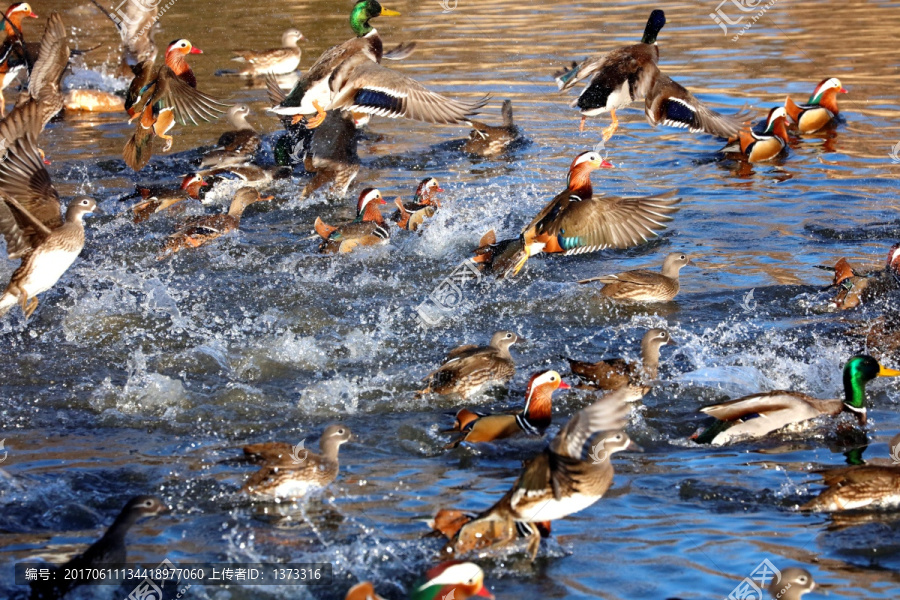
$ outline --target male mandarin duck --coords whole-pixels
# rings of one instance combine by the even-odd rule
[[[820,267],[835,272],[831,287],[838,287],[838,293],[834,301],[836,307],[843,310],[853,308],[865,303],[884,296],[900,287],[900,243],[894,245],[889,249],[884,269],[872,269],[867,271],[856,268],[848,262],[846,258],[842,258],[832,267]]]
[[[222,113],[222,103],[196,89],[196,79],[185,58],[189,54],[201,54],[202,50],[194,47],[187,39],[179,39],[170,44],[166,52],[164,64],[156,69],[151,61],[144,61],[134,67],[135,76],[130,85],[126,98],[125,107],[131,119],[140,118],[135,132],[126,144],[122,155],[127,165],[136,171],[144,167],[149,161],[153,151],[153,138],[159,137],[165,140],[164,153],[171,148],[173,138],[168,133],[176,121],[183,125],[197,124],[197,120],[212,121]]]
[[[206,244],[230,232],[239,228],[242,214],[247,207],[256,202],[273,200],[273,196],[261,197],[258,189],[251,187],[244,187],[237,190],[227,213],[195,217],[187,220],[180,230],[169,237],[159,258],[164,258],[168,252],[173,254],[185,248],[196,248]]]
[[[179,188],[174,190],[153,190],[146,188],[137,188],[144,200],[132,206],[134,224],[145,221],[151,216],[187,199],[200,200],[200,194],[202,187],[210,185],[199,174],[189,174],[184,177]]]
[[[826,487],[819,495],[801,506],[801,510],[821,512],[837,512],[851,510],[895,510],[900,507],[900,466],[894,459],[886,460],[875,459],[872,464],[861,464],[825,470],[814,471],[822,475],[823,483]],[[900,445],[900,435],[896,435],[889,442],[890,451],[895,455]]]
[[[233,105],[226,111],[226,118],[232,129],[221,134],[215,148],[205,153],[201,160],[201,167],[223,167],[241,164],[251,161],[254,157],[261,144],[261,137],[252,125],[247,121],[247,117],[250,113],[250,108],[246,105]]]
[[[113,568],[127,562],[126,534],[140,520],[156,516],[169,511],[169,507],[160,498],[150,495],[140,495],[129,500],[110,526],[100,538],[81,553],[72,558],[60,567],[53,567],[54,576],[45,581],[41,580],[32,583],[30,600],[56,600],[62,598],[73,589],[83,584],[84,579],[71,579],[63,575],[73,570],[83,570],[107,568]]]
[[[616,390],[629,385],[637,385],[655,380],[658,375],[660,348],[667,344],[675,344],[670,335],[665,329],[653,328],[647,331],[642,338],[641,345],[641,363],[630,362],[620,358],[603,359],[595,363],[567,359],[573,374],[580,378],[584,383],[579,387],[587,389]]]
[[[497,331],[492,337],[488,346],[465,345],[460,346],[449,352],[440,367],[425,377],[422,381],[427,381],[427,387],[419,394],[458,394],[466,400],[486,386],[506,384],[515,375],[515,365],[510,352],[511,345],[524,339],[510,331]]]
[[[521,413],[513,414],[487,415],[483,416],[463,408],[457,415],[456,424],[463,435],[446,447],[456,447],[463,442],[475,443],[490,442],[508,438],[522,433],[535,436],[542,435],[552,421],[552,394],[556,389],[570,389],[555,370],[533,374],[526,389],[525,406]]]
[[[363,581],[351,587],[347,592],[344,600],[386,600],[376,593],[373,584],[368,581]]]
[[[486,157],[498,156],[508,151],[511,146],[522,139],[521,132],[514,122],[511,101],[507,99],[503,102],[501,110],[502,124],[498,126],[487,125],[477,121],[470,121],[473,130],[462,147],[463,151],[470,154]]]
[[[241,489],[249,495],[270,500],[292,500],[300,498],[315,490],[324,488],[335,480],[339,471],[338,453],[341,445],[350,441],[352,435],[349,428],[341,424],[332,424],[325,428],[319,441],[320,455],[282,443],[266,443],[250,445],[244,448],[244,454],[253,457],[261,457],[265,462],[264,466],[250,477]]]
[[[668,302],[674,299],[680,289],[679,274],[681,269],[691,263],[690,258],[685,254],[676,252],[668,254],[664,260],[661,273],[641,269],[586,279],[578,281],[579,285],[599,281],[605,285],[599,290],[602,296],[615,300],[637,302]]]
[[[580,254],[611,248],[630,248],[647,242],[665,228],[664,223],[674,220],[670,215],[678,211],[679,198],[673,198],[671,193],[647,197],[619,197],[594,195],[590,175],[596,168],[612,168],[596,151],[587,151],[578,155],[572,162],[567,179],[567,188],[559,194],[522,230],[521,237],[524,247],[524,255],[516,266],[514,274],[520,270],[529,257],[541,252],[548,253]]]
[[[278,48],[256,51],[235,51],[233,61],[244,63],[239,72],[242,76],[283,75],[292,73],[299,68],[301,57],[301,50],[297,43],[306,40],[299,30],[292,28],[285,31],[282,36],[282,46]]]
[[[695,437],[696,443],[709,443],[713,445],[722,445],[744,440],[757,440],[790,425],[808,426],[810,421],[818,417],[836,417],[845,411],[855,415],[860,426],[864,427],[867,421],[865,384],[877,377],[892,377],[900,375],[900,371],[889,369],[882,366],[869,355],[858,355],[851,358],[843,368],[844,399],[818,399],[795,391],[775,391],[747,396],[701,409],[702,412],[715,418],[717,422]]]
[[[100,212],[93,198],[79,196],[70,201],[63,220],[60,214],[60,198],[44,166],[43,159],[29,133],[9,149],[6,160],[0,164],[0,229],[6,241],[7,253],[10,259],[22,258],[22,262],[14,272],[0,299],[0,317],[18,303],[28,319],[37,307],[39,294],[52,288],[81,253],[85,242],[84,217]]]
[[[411,231],[417,231],[426,218],[432,217],[440,206],[440,202],[437,198],[437,194],[444,191],[434,177],[427,177],[418,184],[413,200],[409,203],[404,204],[400,198],[395,199],[395,204],[398,209],[391,217],[391,221],[397,222],[399,228]]]
[[[742,154],[749,162],[757,162],[771,160],[779,156],[785,149],[789,141],[786,125],[787,114],[783,107],[777,107],[770,110],[763,133],[758,133],[749,128],[740,130],[737,138],[723,148],[722,152],[730,152]]]
[[[429,123],[448,124],[464,122],[486,104],[487,98],[470,102],[450,99],[429,90],[411,78],[381,66],[383,47],[376,30],[367,22],[375,16],[398,13],[386,12],[376,0],[365,0],[357,3],[351,15],[351,25],[358,37],[327,51],[297,84],[284,102],[273,110],[279,114],[292,114],[297,120],[315,112],[317,116],[306,123],[309,128],[317,127],[324,119],[326,112],[337,109],[392,118],[403,117]]]
[[[801,133],[813,133],[819,131],[833,121],[839,113],[837,101],[837,93],[848,93],[838,78],[830,78],[822,81],[815,89],[806,104],[798,105],[788,96],[784,107],[789,117],[797,126]]]
[[[6,35],[5,41],[0,46],[0,96],[0,116],[5,116],[5,98],[3,93],[10,84],[24,71],[30,70],[31,66],[22,35],[23,19],[39,17],[32,10],[29,3],[24,2],[11,4],[5,12],[4,24]]]
[[[495,597],[484,586],[484,573],[479,566],[470,562],[448,561],[440,564],[426,572],[425,576],[414,584],[410,594],[410,600],[465,600],[476,597],[492,599]]]
[[[386,244],[390,238],[390,229],[377,206],[386,204],[379,190],[372,188],[365,188],[360,194],[357,205],[357,218],[353,221],[336,227],[325,224],[318,216],[315,222],[315,230],[323,240],[318,250],[323,253],[347,253],[359,246],[370,246]]]
[[[627,388],[611,393],[576,413],[553,439],[544,451],[526,463],[520,475],[509,491],[494,505],[460,528],[446,551],[461,554],[510,544],[522,534],[529,538],[529,551],[533,560],[537,553],[541,536],[537,524],[564,518],[587,508],[603,497],[611,485],[615,473],[610,458],[614,453],[630,449],[638,449],[622,429],[626,422],[629,411],[627,403],[633,391]],[[582,459],[585,443],[599,432],[605,432],[592,447],[588,459]]]

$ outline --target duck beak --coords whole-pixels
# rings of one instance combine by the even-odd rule
[[[892,377],[900,375],[900,370],[895,370],[884,367],[879,365],[880,369],[877,376],[886,377]]]
[[[558,387],[558,389],[564,390],[567,389],[571,389],[571,386],[566,383],[562,381],[561,381]]]
[[[382,9],[379,16],[399,16],[402,14],[398,12],[393,10],[382,7]]]
[[[677,341],[675,340],[670,336],[667,342],[668,345],[670,345],[678,347],[679,345]]]
[[[38,15],[33,12],[32,12],[27,16],[30,18],[38,18]]]
[[[91,214],[95,216],[102,215],[100,216],[105,215],[105,212],[100,209],[99,207],[96,207],[90,211],[90,215]]]
[[[842,87],[841,89],[840,87],[839,93],[845,94],[848,93],[848,90]]]
[[[487,588],[482,585],[482,586],[479,590],[474,596],[487,598],[491,600],[494,600],[494,596]]]
[[[634,440],[630,440],[628,445],[625,448],[626,451],[631,451],[641,453],[645,452],[644,451],[644,449],[633,441]]]
[[[200,49],[196,47],[192,47],[189,53],[192,54],[203,54],[203,51]]]

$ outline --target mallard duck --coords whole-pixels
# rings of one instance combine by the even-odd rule
[[[177,122],[185,126],[190,122],[196,125],[198,120],[211,121],[219,117],[227,106],[196,89],[196,77],[184,58],[189,54],[202,54],[201,49],[194,47],[187,39],[178,39],[168,46],[163,65],[155,69],[152,61],[145,61],[133,67],[135,76],[130,85],[126,98],[125,107],[131,119],[140,117],[135,132],[128,141],[123,151],[123,157],[127,165],[136,171],[146,166],[152,155],[154,137],[160,137],[166,141],[162,151],[167,152],[171,147],[174,138],[167,133]]]
[[[900,371],[883,367],[869,355],[857,355],[848,360],[843,369],[844,399],[818,399],[799,392],[781,390],[747,396],[727,402],[703,408],[702,412],[718,420],[695,438],[698,443],[709,443],[713,445],[722,445],[744,440],[760,439],[789,425],[804,424],[818,417],[835,417],[846,411],[856,416],[860,426],[865,426],[867,422],[865,384],[877,377],[892,377],[900,375]]]
[[[822,129],[834,120],[839,113],[837,101],[837,93],[848,93],[838,78],[830,78],[822,81],[815,89],[806,104],[798,105],[788,96],[784,107],[788,115],[797,126],[801,133],[813,133]]]
[[[357,205],[357,216],[354,221],[338,226],[331,226],[326,224],[317,216],[314,226],[316,233],[323,239],[318,250],[326,254],[350,252],[358,246],[372,246],[386,244],[390,238],[390,230],[377,206],[386,204],[379,190],[372,188],[365,188],[360,194]]]
[[[733,115],[723,115],[711,109],[701,102],[688,90],[663,73],[659,73],[645,98],[645,112],[648,122],[654,126],[660,124],[673,127],[688,129],[691,133],[702,132],[726,139],[733,139],[745,125],[745,121],[749,116],[749,112],[743,111]]]
[[[603,56],[590,58],[557,75],[556,80],[560,91],[565,92],[581,81],[591,77],[590,82],[571,106],[579,108],[582,114],[580,129],[582,132],[586,118],[610,112],[612,123],[603,130],[603,139],[608,140],[614,133],[618,126],[616,111],[627,106],[634,101],[647,96],[659,71],[657,66],[659,55],[657,36],[666,23],[664,11],[656,9],[652,11],[645,28],[641,43],[617,48]]]

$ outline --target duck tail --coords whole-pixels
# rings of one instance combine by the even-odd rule
[[[126,164],[135,171],[139,171],[148,164],[153,152],[153,141],[154,135],[152,129],[145,129],[142,125],[138,124],[135,132],[127,142],[123,151],[123,158]]]
[[[503,103],[501,110],[502,117],[503,121],[503,126],[509,128],[514,127],[513,112],[511,102],[508,98]]]
[[[410,214],[405,208],[400,197],[397,197],[394,202],[397,207],[399,211],[399,218],[397,222],[398,227],[402,229],[409,229]]]

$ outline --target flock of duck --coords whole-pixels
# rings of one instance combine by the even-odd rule
[[[466,123],[475,128],[460,149],[487,157],[507,152],[522,138],[508,100],[502,105],[503,123],[494,127],[471,119],[489,100],[452,100],[381,64],[383,59],[402,60],[414,51],[414,44],[401,44],[387,53],[371,19],[398,14],[371,0],[356,2],[349,18],[355,37],[324,52],[286,94],[272,76],[296,71],[301,61],[299,30],[286,31],[280,49],[238,52],[238,76],[265,77],[273,109],[287,131],[276,142],[270,165],[256,160],[262,137],[247,123],[248,107],[230,106],[201,91],[186,58],[201,51],[185,38],[169,43],[160,66],[152,33],[156,9],[134,2],[125,5],[131,16],[120,23],[125,50],[123,60],[133,78],[124,100],[104,98],[100,92],[63,95],[59,85],[71,55],[64,26],[57,12],[49,17],[40,44],[25,44],[22,19],[36,16],[27,3],[14,3],[5,13],[6,38],[0,68],[3,89],[25,76],[24,91],[0,124],[0,225],[10,259],[22,259],[0,299],[0,316],[19,305],[27,319],[37,309],[37,296],[54,286],[80,254],[85,242],[84,218],[99,211],[95,199],[82,196],[70,200],[64,215],[37,142],[42,129],[64,107],[119,107],[136,125],[123,150],[124,163],[139,172],[157,152],[171,150],[175,126],[211,121],[226,113],[232,127],[204,157],[197,172],[186,175],[174,189],[143,188],[130,213],[136,224],[199,199],[215,177],[237,177],[244,182],[226,213],[189,218],[163,243],[160,258],[200,247],[238,227],[245,208],[274,198],[258,191],[276,179],[289,178],[297,162],[315,176],[300,194],[305,198],[330,183],[332,196],[343,198],[359,172],[355,133],[373,116],[410,119],[437,124]],[[633,403],[645,395],[657,379],[661,347],[675,343],[665,329],[653,328],[642,337],[640,363],[616,359],[568,361],[579,388],[606,392],[600,399],[573,414],[542,451],[528,460],[510,490],[478,515],[447,508],[434,515],[432,535],[447,538],[436,567],[411,589],[413,599],[490,597],[480,566],[463,560],[523,544],[533,559],[553,523],[600,501],[614,481],[613,454],[637,448],[625,431]],[[666,22],[663,10],[652,11],[640,42],[575,64],[555,76],[561,92],[587,82],[573,105],[585,119],[609,112],[613,123],[602,132],[607,141],[617,129],[616,111],[643,99],[649,123],[684,128],[729,140],[723,150],[750,162],[771,160],[787,150],[789,119],[802,135],[836,125],[839,111],[835,96],[846,91],[835,77],[818,84],[807,103],[772,108],[759,132],[746,125],[749,112],[723,116],[700,102],[691,92],[660,71],[657,37]],[[493,231],[486,233],[471,260],[477,268],[500,277],[515,277],[536,254],[583,254],[609,248],[632,248],[655,238],[675,217],[681,200],[672,193],[627,199],[593,194],[591,172],[613,167],[593,149],[573,158],[563,190],[512,239],[498,241]],[[759,440],[786,429],[795,430],[850,414],[855,427],[866,428],[866,384],[876,378],[900,375],[866,355],[856,355],[843,366],[844,397],[825,400],[786,390],[755,394],[701,409],[714,420],[694,441],[718,445]],[[245,458],[261,465],[241,489],[257,501],[294,501],[330,484],[339,475],[339,447],[353,439],[348,426],[334,423],[322,431],[319,455],[278,441],[245,446]],[[386,221],[379,207],[387,203],[379,190],[367,187],[359,193],[354,221],[330,226],[318,217],[313,226],[324,253],[343,253],[389,242],[393,221],[400,230],[417,231],[441,208],[439,182],[431,176],[419,182],[412,202],[395,201],[396,212]],[[519,413],[486,415],[471,407],[459,409],[446,445],[497,443],[515,436],[543,436],[552,422],[552,393],[569,387],[556,370],[532,374]],[[516,373],[511,347],[522,339],[513,331],[497,331],[486,346],[466,345],[455,348],[426,379],[420,394],[448,395],[472,402],[488,387],[505,385]],[[823,473],[827,489],[800,509],[812,511],[900,508],[900,466],[862,464]],[[616,303],[670,302],[679,292],[679,272],[692,263],[688,254],[675,252],[665,255],[660,272],[636,270],[587,278],[578,284],[601,284],[598,293]],[[136,520],[165,511],[164,503],[151,495],[131,499],[104,537],[66,566],[94,566],[125,561],[124,535]],[[884,269],[866,273],[842,259],[834,268],[838,308],[850,308],[896,285],[900,251],[894,246]],[[816,586],[808,571],[793,567],[772,585],[773,597],[797,599]],[[349,599],[378,598],[372,583],[361,582],[347,593]],[[33,598],[63,597],[69,587],[35,585]]]

